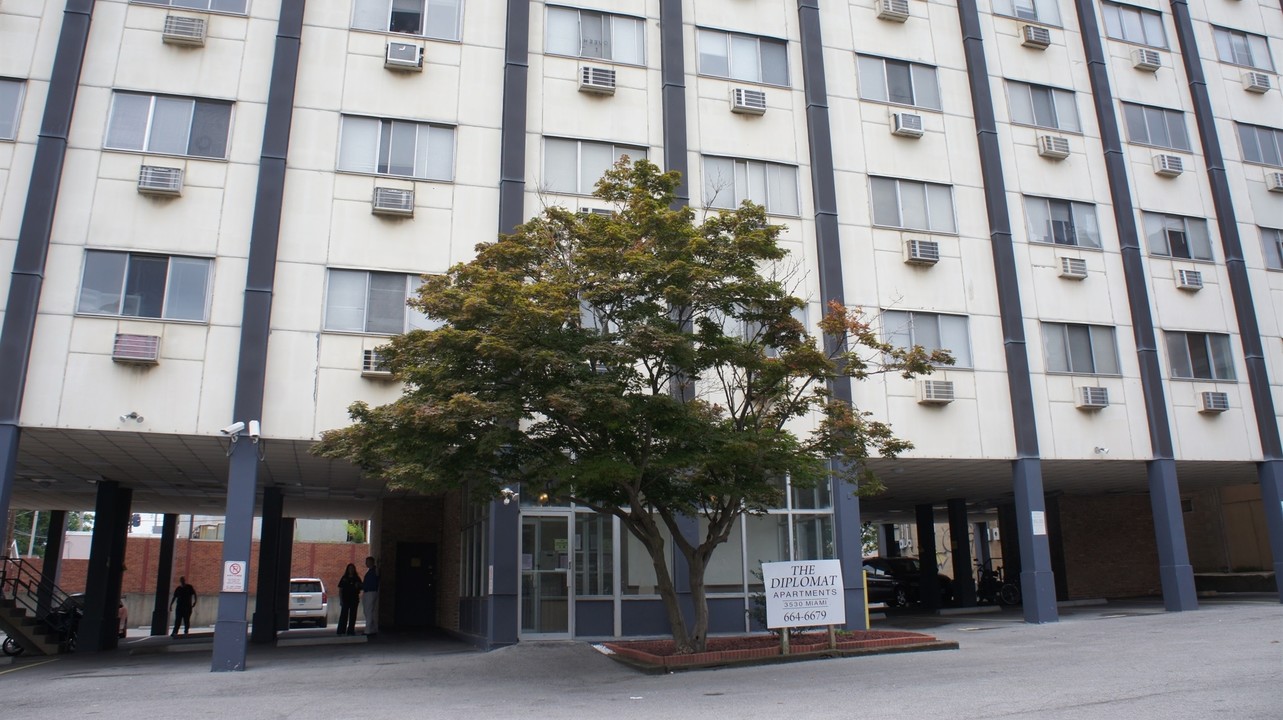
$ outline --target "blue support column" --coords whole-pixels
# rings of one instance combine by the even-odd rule
[[[915,507],[915,513],[918,538],[918,555],[920,571],[919,601],[924,608],[937,609],[940,605],[940,598],[938,572],[938,563],[936,553],[936,542],[934,508],[931,504],[920,504]]]
[[[227,494],[222,561],[218,576],[222,579],[228,571],[229,563],[239,563],[245,590],[224,592],[220,584],[218,611],[213,649],[212,671],[244,671],[247,647],[248,571],[250,564],[258,462],[257,447],[245,437],[232,444]]]
[[[295,528],[295,519],[286,517],[281,519],[278,535],[278,556],[283,560],[278,564],[276,576],[272,580],[271,588],[276,597],[275,605],[276,619],[275,626],[278,631],[290,628],[289,617],[289,582],[291,574],[292,551]],[[362,565],[359,570],[365,570]]]
[[[1258,464],[1258,476],[1262,497],[1263,509],[1267,523],[1268,537],[1272,554],[1273,567],[1279,599],[1283,603],[1283,460],[1272,459]]]
[[[66,511],[60,511],[49,512],[49,521],[45,541],[45,549],[37,598],[37,606],[41,615],[51,610],[53,590],[56,584],[64,541],[66,526]]]
[[[117,646],[118,608],[124,565],[125,546],[129,524],[132,491],[116,482],[103,480],[98,483],[93,532],[86,581],[84,612],[77,636],[77,649],[89,651],[111,650]]]
[[[972,607],[976,605],[975,581],[973,576],[971,547],[968,536],[970,528],[965,499],[948,499],[948,510],[953,579],[953,599],[960,607]]]
[[[868,630],[866,598],[864,585],[862,541],[859,500],[852,488],[841,486],[833,488],[834,508],[835,557],[841,561],[845,597],[846,629]]]
[[[1169,611],[1197,610],[1198,606],[1193,572],[1186,545],[1180,494],[1174,459],[1155,459],[1146,464],[1152,512],[1156,530],[1156,542],[1159,559],[1160,576],[1165,608]]]
[[[290,556],[282,557],[280,551],[280,534],[283,506],[283,498],[279,488],[274,486],[264,488],[262,504],[259,556],[255,588],[256,601],[250,640],[257,644],[274,643],[277,636],[277,595],[276,590],[283,561],[288,572]]]
[[[488,559],[486,636],[488,650],[511,645],[518,643],[520,617],[519,598],[520,570],[518,564],[520,537],[520,505],[515,502],[506,505],[501,501],[491,501],[487,534]]]
[[[1052,571],[1050,548],[1047,532],[1046,507],[1039,462],[1035,460],[1015,460],[1013,464],[1015,515],[1019,541],[1021,571],[1020,578],[1025,622],[1034,623],[1056,622],[1059,618],[1056,602],[1055,579]]]
[[[163,518],[162,531],[157,568],[154,603],[152,613],[150,635],[155,636],[166,636],[169,631],[168,623],[169,617],[168,604],[171,584],[178,518],[178,514],[166,513]]]

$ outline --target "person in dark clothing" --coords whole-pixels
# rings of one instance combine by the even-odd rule
[[[360,593],[363,585],[363,581],[354,564],[349,563],[343,575],[338,583],[341,609],[337,632],[338,635],[355,635],[355,625]]]
[[[378,617],[379,573],[375,559],[367,556],[365,563],[367,570],[363,580],[361,603],[365,621],[365,635],[373,637],[378,634]]]
[[[184,635],[189,634],[191,614],[197,602],[197,594],[193,587],[187,583],[185,577],[180,577],[180,583],[173,593],[170,605],[175,611],[174,627],[170,637],[177,637],[180,626],[182,626]]]

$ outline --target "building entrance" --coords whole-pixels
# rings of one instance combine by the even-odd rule
[[[573,555],[571,545],[570,523],[572,516],[566,513],[553,515],[523,515],[522,520],[521,551],[521,632],[523,636],[568,637],[572,634],[573,600],[571,581],[573,574]]]

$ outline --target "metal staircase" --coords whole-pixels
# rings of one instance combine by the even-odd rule
[[[4,648],[7,654],[25,653],[51,655],[74,650],[76,633],[83,610],[76,600],[52,583],[42,583],[40,575],[29,563],[19,558],[0,557],[0,628],[9,636]]]

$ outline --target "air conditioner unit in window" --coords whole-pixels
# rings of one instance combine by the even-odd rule
[[[612,210],[604,208],[593,208],[583,207],[578,210],[577,214],[582,216],[595,215],[609,218],[614,216],[615,212]]]
[[[386,47],[385,67],[392,70],[421,72],[423,68],[423,59],[424,53],[423,48],[411,43],[389,42]]]
[[[1180,156],[1162,154],[1153,156],[1153,166],[1155,174],[1165,177],[1174,177],[1178,176],[1184,172],[1183,164],[1183,160]]]
[[[1266,183],[1267,189],[1271,192],[1283,192],[1283,172],[1266,172]]]
[[[912,137],[916,138],[921,137],[924,133],[923,119],[921,115],[915,113],[903,112],[895,112],[891,114],[891,121],[892,133],[897,136]]]
[[[1081,258],[1067,257],[1060,257],[1061,266],[1060,277],[1075,280],[1084,280],[1088,275],[1087,264],[1085,259]]]
[[[579,91],[598,94],[613,95],[616,89],[616,73],[615,69],[591,66],[582,66],[580,70]]]
[[[158,365],[160,336],[119,333],[115,335],[112,351],[112,361],[128,364]]]
[[[1040,50],[1045,49],[1051,44],[1051,34],[1048,28],[1036,25],[1027,24],[1022,27],[1022,46],[1033,48]]]
[[[905,240],[904,251],[905,263],[921,265],[934,265],[940,260],[939,243],[931,240],[915,239]]]
[[[177,15],[167,15],[164,22],[162,34],[163,43],[192,46],[205,46],[207,22],[205,18]]]
[[[880,19],[903,23],[910,17],[909,0],[876,0],[876,5],[878,12],[877,17]]]
[[[1227,392],[1202,392],[1200,395],[1200,404],[1199,413],[1216,414],[1222,413],[1228,410],[1230,406]]]
[[[1132,56],[1133,66],[1137,69],[1149,72],[1155,72],[1162,67],[1162,54],[1157,50],[1146,48],[1137,48],[1132,51]]]
[[[1204,286],[1202,275],[1200,271],[1179,269],[1177,273],[1176,280],[1177,287],[1182,290],[1195,291],[1201,290]]]
[[[182,192],[184,170],[180,168],[144,165],[140,167],[137,189],[139,193],[156,195],[173,196],[180,196]]]
[[[1060,136],[1046,135],[1040,135],[1037,142],[1039,155],[1043,157],[1058,160],[1067,158],[1070,153],[1070,148],[1068,139]]]
[[[731,108],[734,113],[760,115],[766,113],[767,107],[765,91],[746,88],[731,88]]]
[[[954,385],[953,381],[931,380],[921,380],[918,384],[918,403],[923,404],[932,404],[941,405],[953,402],[955,398]]]
[[[407,216],[413,216],[415,205],[415,191],[411,189],[405,189],[382,187],[375,187],[372,200],[372,214]]]
[[[367,377],[383,379],[388,379],[392,377],[391,370],[386,366],[381,353],[377,350],[367,349],[363,350],[362,371],[362,376]]]
[[[1088,410],[1098,410],[1109,406],[1109,397],[1108,388],[1104,387],[1090,386],[1081,386],[1077,388],[1078,394],[1076,405],[1079,409]]]
[[[1265,73],[1252,71],[1244,73],[1242,80],[1245,90],[1255,93],[1266,93],[1272,88],[1272,79],[1270,75]]]

